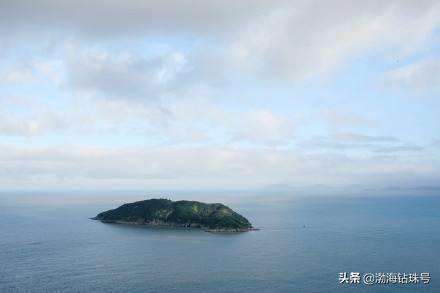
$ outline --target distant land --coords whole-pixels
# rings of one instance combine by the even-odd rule
[[[117,208],[100,213],[92,219],[101,221],[105,223],[135,224],[139,225],[156,226],[182,227],[187,228],[198,228],[210,232],[242,232],[256,230],[247,219],[230,208],[220,203],[209,204],[196,201],[172,201],[168,199],[149,199],[125,204]]]

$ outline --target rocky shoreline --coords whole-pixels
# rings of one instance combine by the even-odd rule
[[[202,230],[206,232],[217,233],[234,233],[241,232],[258,231],[261,229],[253,228],[233,228],[211,229],[198,223],[184,224],[176,223],[156,222],[158,221],[148,222],[137,221],[135,222],[130,221],[112,220],[103,220],[96,217],[91,218],[91,220],[101,221],[102,223],[113,224],[133,225],[150,227],[153,228],[159,228],[161,227],[166,228],[189,229]]]

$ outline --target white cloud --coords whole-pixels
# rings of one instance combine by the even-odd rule
[[[29,68],[23,68],[17,69],[19,68],[6,72],[2,73],[0,77],[2,83],[13,83],[24,84],[33,82],[35,79],[35,77],[33,73]]]
[[[282,144],[288,144],[294,136],[297,125],[297,121],[292,118],[284,117],[267,110],[256,110],[241,114],[237,114],[234,118],[235,123],[230,126],[230,130],[233,134],[231,139],[239,141],[248,141],[255,144],[271,145]]]
[[[384,85],[396,89],[404,90],[409,90],[426,93],[436,93],[440,92],[440,59],[436,58],[429,59],[423,60],[389,71],[385,76],[384,81]]]
[[[346,142],[357,143],[396,143],[400,142],[400,140],[394,137],[390,136],[386,136],[368,135],[356,133],[339,133],[335,135],[335,139],[341,140]]]
[[[173,52],[160,56],[145,58],[129,53],[116,53],[112,54],[106,51],[90,48],[79,48],[70,46],[67,50],[67,53],[65,62],[68,81],[74,90],[83,90],[96,92],[105,97],[121,99],[155,100],[172,88],[175,81],[179,74],[183,74],[186,69],[186,59],[184,55],[178,52]]]
[[[207,133],[211,133],[215,136],[223,137],[224,141],[235,143],[240,143],[244,142],[264,146],[286,145],[290,143],[302,121],[302,117],[299,113],[281,114],[275,112],[269,108],[265,108],[247,109],[239,111],[222,107],[221,103],[215,97],[209,98],[201,98],[194,97],[190,99],[173,101],[169,108],[171,117],[171,122],[178,124],[195,124],[202,125]]]
[[[86,183],[89,188],[127,188],[132,189],[172,187],[183,188],[208,188],[222,186],[226,188],[257,188],[280,182],[284,182],[292,186],[305,186],[319,184],[337,187],[352,184],[392,184],[403,178],[412,182],[428,182],[434,174],[439,174],[439,170],[418,160],[410,160],[397,157],[387,158],[367,158],[330,154],[302,155],[292,151],[269,149],[242,148],[223,145],[214,145],[202,147],[146,147],[120,148],[81,146],[26,147],[14,145],[1,145],[0,150],[0,181],[4,188],[16,188],[18,182],[26,182],[27,188],[58,188],[75,187],[79,182]]]
[[[394,48],[394,54],[404,54],[421,45],[440,23],[440,3],[432,1],[426,1],[422,3],[417,3],[409,1],[363,1],[355,4],[350,1],[295,1],[277,7],[261,17],[248,24],[240,31],[231,47],[231,54],[235,61],[269,79],[289,79],[294,80],[315,77],[321,74],[331,72],[349,58],[358,56],[373,50],[383,51],[389,48]]]
[[[318,120],[323,122],[324,124],[335,132],[346,131],[352,129],[358,129],[369,128],[374,125],[374,121],[368,118],[365,113],[359,114],[355,112],[351,112],[345,111],[340,108],[331,108],[329,109],[319,110],[313,115],[312,119]]]
[[[75,131],[87,129],[89,131],[94,129],[97,119],[85,111],[83,103],[81,109],[69,108],[64,109],[54,108],[49,99],[44,99],[37,96],[12,96],[6,95],[0,97],[0,137],[10,136],[25,137],[29,137],[29,143],[33,144],[32,138],[53,134],[72,134],[68,131]]]
[[[64,129],[67,126],[64,124],[65,120],[57,116],[50,113],[45,113],[34,117],[30,117],[22,118],[6,116],[0,114],[0,136],[35,136],[43,134],[49,131]]]
[[[378,148],[375,151],[375,152],[380,153],[387,153],[406,152],[419,152],[424,150],[424,148],[419,146],[413,145],[401,145],[399,146],[394,146]]]
[[[10,84],[25,85],[37,82],[51,82],[51,85],[57,85],[60,83],[61,79],[57,71],[60,66],[60,62],[56,59],[50,60],[32,59],[32,60],[24,62],[20,64],[14,64],[9,66],[5,65],[0,72],[0,84]]]
[[[396,137],[390,136],[368,135],[360,133],[337,133],[327,136],[316,136],[305,140],[298,143],[298,145],[303,152],[316,153],[322,152],[326,153],[330,151],[347,154],[348,153],[363,156],[380,153],[395,154],[401,153],[420,152],[424,151],[427,147],[420,146],[410,142],[404,141]]]
[[[116,1],[58,1],[38,0],[31,4],[20,0],[10,4],[0,3],[0,24],[12,31],[40,32],[51,33],[55,36],[87,35],[86,40],[116,39],[129,36],[140,38],[151,32],[159,32],[167,36],[185,35],[188,40],[199,44],[197,53],[191,59],[191,65],[195,66],[197,78],[203,78],[206,73],[216,76],[212,71],[229,72],[240,71],[248,75],[273,79],[295,80],[313,77],[333,71],[348,59],[370,52],[383,52],[391,49],[394,55],[404,55],[421,45],[438,28],[440,21],[440,4],[436,1],[364,1],[355,4],[351,1],[248,1],[196,1],[186,2],[170,0],[164,2],[131,0],[120,3]],[[120,67],[129,67],[130,73],[153,63],[162,61],[140,60],[135,57],[114,57],[92,53],[88,58],[95,58],[94,62],[108,61],[109,74],[120,75]],[[181,56],[171,62],[173,68],[183,66]],[[84,61],[93,61],[82,55]],[[125,80],[125,86],[130,86],[129,82]],[[57,34],[53,30],[62,32]]]
[[[98,122],[96,118],[85,113],[81,113],[73,111],[69,111],[64,113],[43,110],[36,113],[28,113],[25,115],[14,115],[10,113],[0,113],[0,137],[10,136],[25,137],[31,138],[41,136],[53,134],[72,134],[76,132],[91,133],[95,133],[103,130],[98,127]]]
[[[223,186],[240,187],[262,186],[280,182],[290,185],[326,184],[335,185],[379,181],[388,178],[422,180],[439,173],[433,163],[415,160],[413,156],[423,157],[425,148],[382,132],[381,126],[362,116],[374,107],[368,100],[361,116],[354,112],[353,104],[345,105],[347,97],[327,102],[310,88],[305,90],[307,96],[318,95],[309,101],[294,98],[303,91],[291,86],[296,81],[324,76],[354,58],[391,53],[404,56],[423,45],[439,26],[440,16],[438,1],[350,1],[180,1],[176,0],[154,1],[84,1],[17,0],[12,3],[0,2],[0,38],[6,41],[12,35],[21,41],[7,46],[11,60],[1,58],[0,83],[15,83],[0,94],[18,96],[29,94],[48,94],[44,100],[48,105],[40,108],[18,101],[0,101],[0,135],[30,136],[30,146],[6,145],[0,146],[0,184],[13,187],[24,181],[31,186],[51,187],[56,186],[146,187],[150,186],[209,187]],[[399,88],[437,89],[440,64],[436,58],[395,69],[387,75],[386,83]],[[158,54],[151,54],[150,43],[159,40],[170,45]],[[65,139],[79,138],[76,145],[49,147]],[[49,39],[44,46],[30,42],[28,34],[35,38]],[[35,136],[62,131],[63,137],[44,137],[33,140]],[[101,143],[108,147],[89,147],[90,141]],[[240,104],[240,95],[246,95],[249,103]],[[385,108],[368,117],[381,117]],[[256,91],[265,86],[266,98]],[[254,105],[252,95],[260,96]],[[126,145],[132,147],[119,148],[114,145]],[[334,107],[320,112],[321,107]]]

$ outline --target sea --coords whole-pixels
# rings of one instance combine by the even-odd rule
[[[106,224],[89,219],[102,211],[116,207],[125,202],[162,196],[139,194],[96,195],[92,192],[79,196],[74,193],[65,194],[4,193],[0,194],[0,292],[105,292],[224,293],[242,292],[257,293],[296,292],[440,292],[440,196],[411,195],[407,196],[275,196],[210,196],[182,194],[176,198],[169,195],[163,197],[174,199],[196,199],[208,202],[222,202],[249,219],[259,231],[240,233],[210,233],[195,229],[150,228],[130,225]],[[368,282],[364,282],[365,275],[371,276]],[[409,283],[408,274],[414,276]],[[384,279],[389,283],[379,283]]]

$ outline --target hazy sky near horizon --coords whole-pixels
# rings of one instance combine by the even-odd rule
[[[369,190],[424,189],[440,188],[440,1],[176,1],[95,0],[59,1],[8,1],[0,0],[0,189],[193,189],[291,187],[311,188],[315,186],[338,188],[354,186]]]

